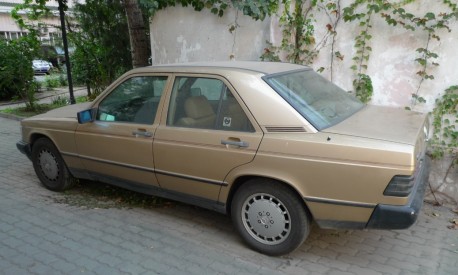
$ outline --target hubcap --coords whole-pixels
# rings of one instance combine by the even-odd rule
[[[282,202],[272,195],[261,193],[263,194],[254,194],[247,199],[243,205],[242,210],[242,220],[245,228],[254,239],[264,244],[274,245],[282,242],[287,238],[290,233],[290,214]]]
[[[44,150],[40,152],[39,159],[39,165],[44,176],[50,180],[53,181],[57,180],[59,173],[59,167],[56,159],[52,153],[48,151]]]

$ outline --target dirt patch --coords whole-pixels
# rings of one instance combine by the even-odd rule
[[[70,189],[53,198],[53,202],[90,209],[125,208],[155,208],[174,207],[177,203],[177,202],[154,196],[144,194],[97,182],[81,180]]]

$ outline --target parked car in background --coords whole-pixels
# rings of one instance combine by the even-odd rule
[[[251,248],[269,255],[280,255],[293,251],[308,237],[312,220],[322,228],[383,229],[404,229],[414,224],[422,204],[429,168],[425,152],[429,126],[426,115],[401,109],[367,105],[305,66],[284,63],[239,61],[166,65],[134,69],[126,73],[105,90],[94,102],[67,106],[22,121],[22,140],[17,143],[17,148],[31,159],[36,173],[43,185],[50,190],[61,191],[72,186],[72,177],[103,182],[212,209],[230,215],[238,232]]]
[[[50,71],[52,67],[52,63],[51,65],[48,61],[40,60],[33,60],[32,65],[33,69],[35,74],[49,74]]]

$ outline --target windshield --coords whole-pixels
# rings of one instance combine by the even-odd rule
[[[320,130],[330,127],[342,121],[361,109],[365,105],[350,94],[310,69],[305,70],[288,72],[284,73],[265,76],[264,80],[281,96],[317,129]]]

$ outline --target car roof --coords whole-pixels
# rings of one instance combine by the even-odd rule
[[[242,71],[265,74],[266,75],[290,71],[309,69],[309,67],[301,65],[289,63],[277,62],[246,61],[217,61],[213,62],[196,62],[186,63],[164,64],[134,69],[137,72],[201,72],[217,70],[226,71]]]

